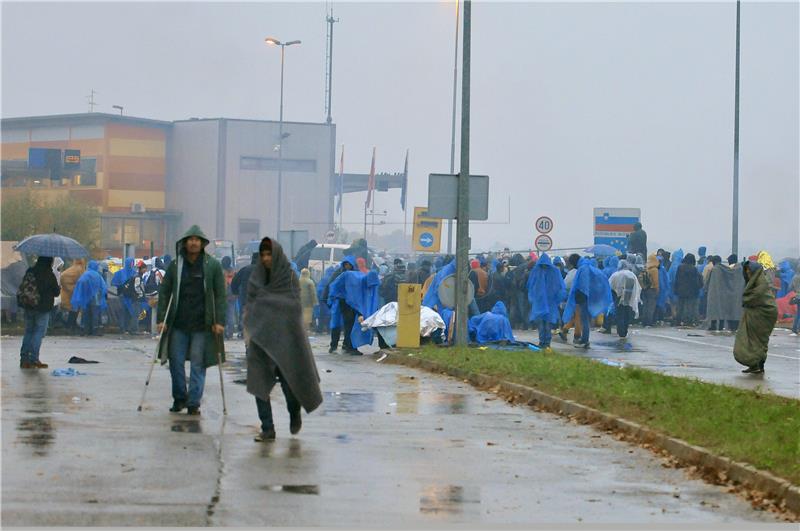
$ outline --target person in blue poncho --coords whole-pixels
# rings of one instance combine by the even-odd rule
[[[336,266],[329,266],[326,270],[321,280],[317,285],[317,293],[318,303],[314,311],[314,316],[316,324],[316,333],[327,333],[329,330],[329,325],[331,316],[330,309],[327,304],[327,300],[322,297],[330,282],[333,275],[337,269]]]
[[[529,321],[538,323],[539,339],[539,347],[543,349],[550,348],[552,336],[552,329],[559,322],[559,305],[566,297],[566,285],[558,268],[554,266],[548,254],[543,253],[530,273],[527,284],[528,296],[531,306]]]
[[[426,306],[435,310],[439,311],[445,307],[440,300],[438,294],[438,290],[442,280],[448,276],[455,274],[456,262],[452,260],[441,268],[435,275],[423,299],[422,305]]]
[[[124,267],[115,273],[111,282],[112,286],[116,287],[122,306],[120,314],[120,326],[121,332],[125,333],[134,334],[138,333],[138,318],[141,310],[141,306],[136,290],[136,282],[139,277],[134,267],[134,258],[125,258]]]
[[[569,322],[572,318],[577,306],[580,310],[580,315],[582,330],[581,337],[575,345],[576,348],[589,349],[590,320],[607,311],[613,300],[608,279],[593,263],[592,259],[583,256],[578,263],[578,268],[570,290],[563,316],[563,321]]]
[[[378,290],[380,282],[377,272],[371,271],[364,273],[359,271],[345,270],[330,285],[328,291],[328,301],[333,313],[332,326],[339,323],[337,313],[341,315],[341,323],[339,327],[345,334],[343,345],[345,352],[355,355],[361,354],[357,349],[362,346],[371,344],[373,340],[373,329],[361,330],[360,321],[374,313],[379,308],[379,297]],[[332,342],[331,347],[338,346],[338,332],[336,342]]]
[[[344,272],[357,270],[357,266],[354,255],[347,255],[332,275],[323,290],[321,300],[327,304],[331,312],[330,324],[331,340],[329,348],[329,353],[335,352],[338,348],[342,327],[348,324],[352,327],[355,317],[354,311],[345,303],[340,303],[340,298],[336,297],[330,297],[330,289],[333,284]],[[349,333],[345,333],[344,341],[342,345],[346,352],[350,352],[354,350],[350,342],[350,337]]]
[[[780,280],[780,288],[775,298],[781,298],[787,295],[790,291],[790,287],[792,283],[795,273],[789,260],[784,260],[779,264],[778,271],[778,276]]]
[[[83,330],[81,335],[96,336],[103,335],[94,329],[99,320],[100,311],[106,307],[107,289],[105,281],[99,272],[99,265],[97,261],[91,260],[88,265],[87,269],[81,276],[75,286],[70,302],[75,311],[81,311],[81,323]]]
[[[658,296],[656,302],[656,309],[655,320],[658,324],[663,321],[669,310],[669,301],[672,290],[668,272],[664,265],[664,256],[658,256],[659,265],[658,268],[658,287],[659,285]]]
[[[501,302],[497,302],[493,307],[490,312],[486,312],[471,318],[468,323],[468,328],[470,339],[475,341],[479,344],[484,344],[489,342],[506,341],[513,342],[515,341],[505,305]]]

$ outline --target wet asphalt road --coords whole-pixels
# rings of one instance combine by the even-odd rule
[[[770,339],[765,375],[742,374],[741,370],[745,368],[733,359],[734,335],[728,332],[714,333],[701,329],[682,327],[631,328],[625,345],[620,344],[616,329],[612,327],[612,335],[599,333],[594,328],[591,333],[589,350],[572,348],[572,332],[569,336],[569,344],[562,343],[555,335],[551,347],[562,353],[633,365],[675,376],[694,378],[713,383],[749,389],[756,389],[793,398],[800,399],[800,337],[790,335],[790,329],[775,329]],[[514,331],[516,339],[538,343],[538,331]]]
[[[108,336],[97,339],[47,337],[41,354],[51,369],[20,371],[18,363],[19,338],[2,338],[2,525],[113,525],[340,526],[349,527],[577,523],[706,524],[776,522],[771,514],[755,511],[744,500],[667,467],[648,451],[620,442],[608,435],[549,414],[511,405],[459,381],[402,367],[376,363],[374,356],[327,355],[323,339],[313,339],[326,400],[319,410],[304,417],[303,431],[290,437],[283,396],[277,388],[272,394],[278,438],[274,443],[253,443],[259,425],[253,399],[237,381],[244,378],[242,342],[228,342],[230,360],[224,370],[228,415],[223,418],[217,369],[209,369],[201,418],[169,413],[169,375],[164,367],[155,370],[143,413],[136,412],[155,343],[148,339],[119,339]],[[64,366],[72,354],[103,362],[95,365],[71,365],[86,376],[52,377],[51,370]]]

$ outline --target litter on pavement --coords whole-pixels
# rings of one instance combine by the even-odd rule
[[[53,370],[51,374],[58,377],[63,376],[71,376],[86,375],[87,373],[77,371],[73,368],[64,368],[62,369],[57,369]]]

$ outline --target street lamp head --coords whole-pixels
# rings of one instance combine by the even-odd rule
[[[285,43],[285,46],[289,46],[297,44],[301,44],[301,41],[299,40],[294,40]]]
[[[265,43],[269,45],[280,45],[282,44],[279,40],[272,37],[268,37],[265,39]]]

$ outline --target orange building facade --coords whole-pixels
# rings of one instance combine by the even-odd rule
[[[2,119],[2,192],[4,196],[29,191],[46,202],[65,195],[96,206],[100,212],[100,245],[103,255],[121,256],[125,244],[134,244],[137,256],[171,253],[181,214],[167,209],[166,201],[168,144],[172,123],[168,122],[97,113]],[[29,148],[50,148],[62,150],[80,150],[80,167],[56,172],[47,169],[30,169],[28,162]]]

